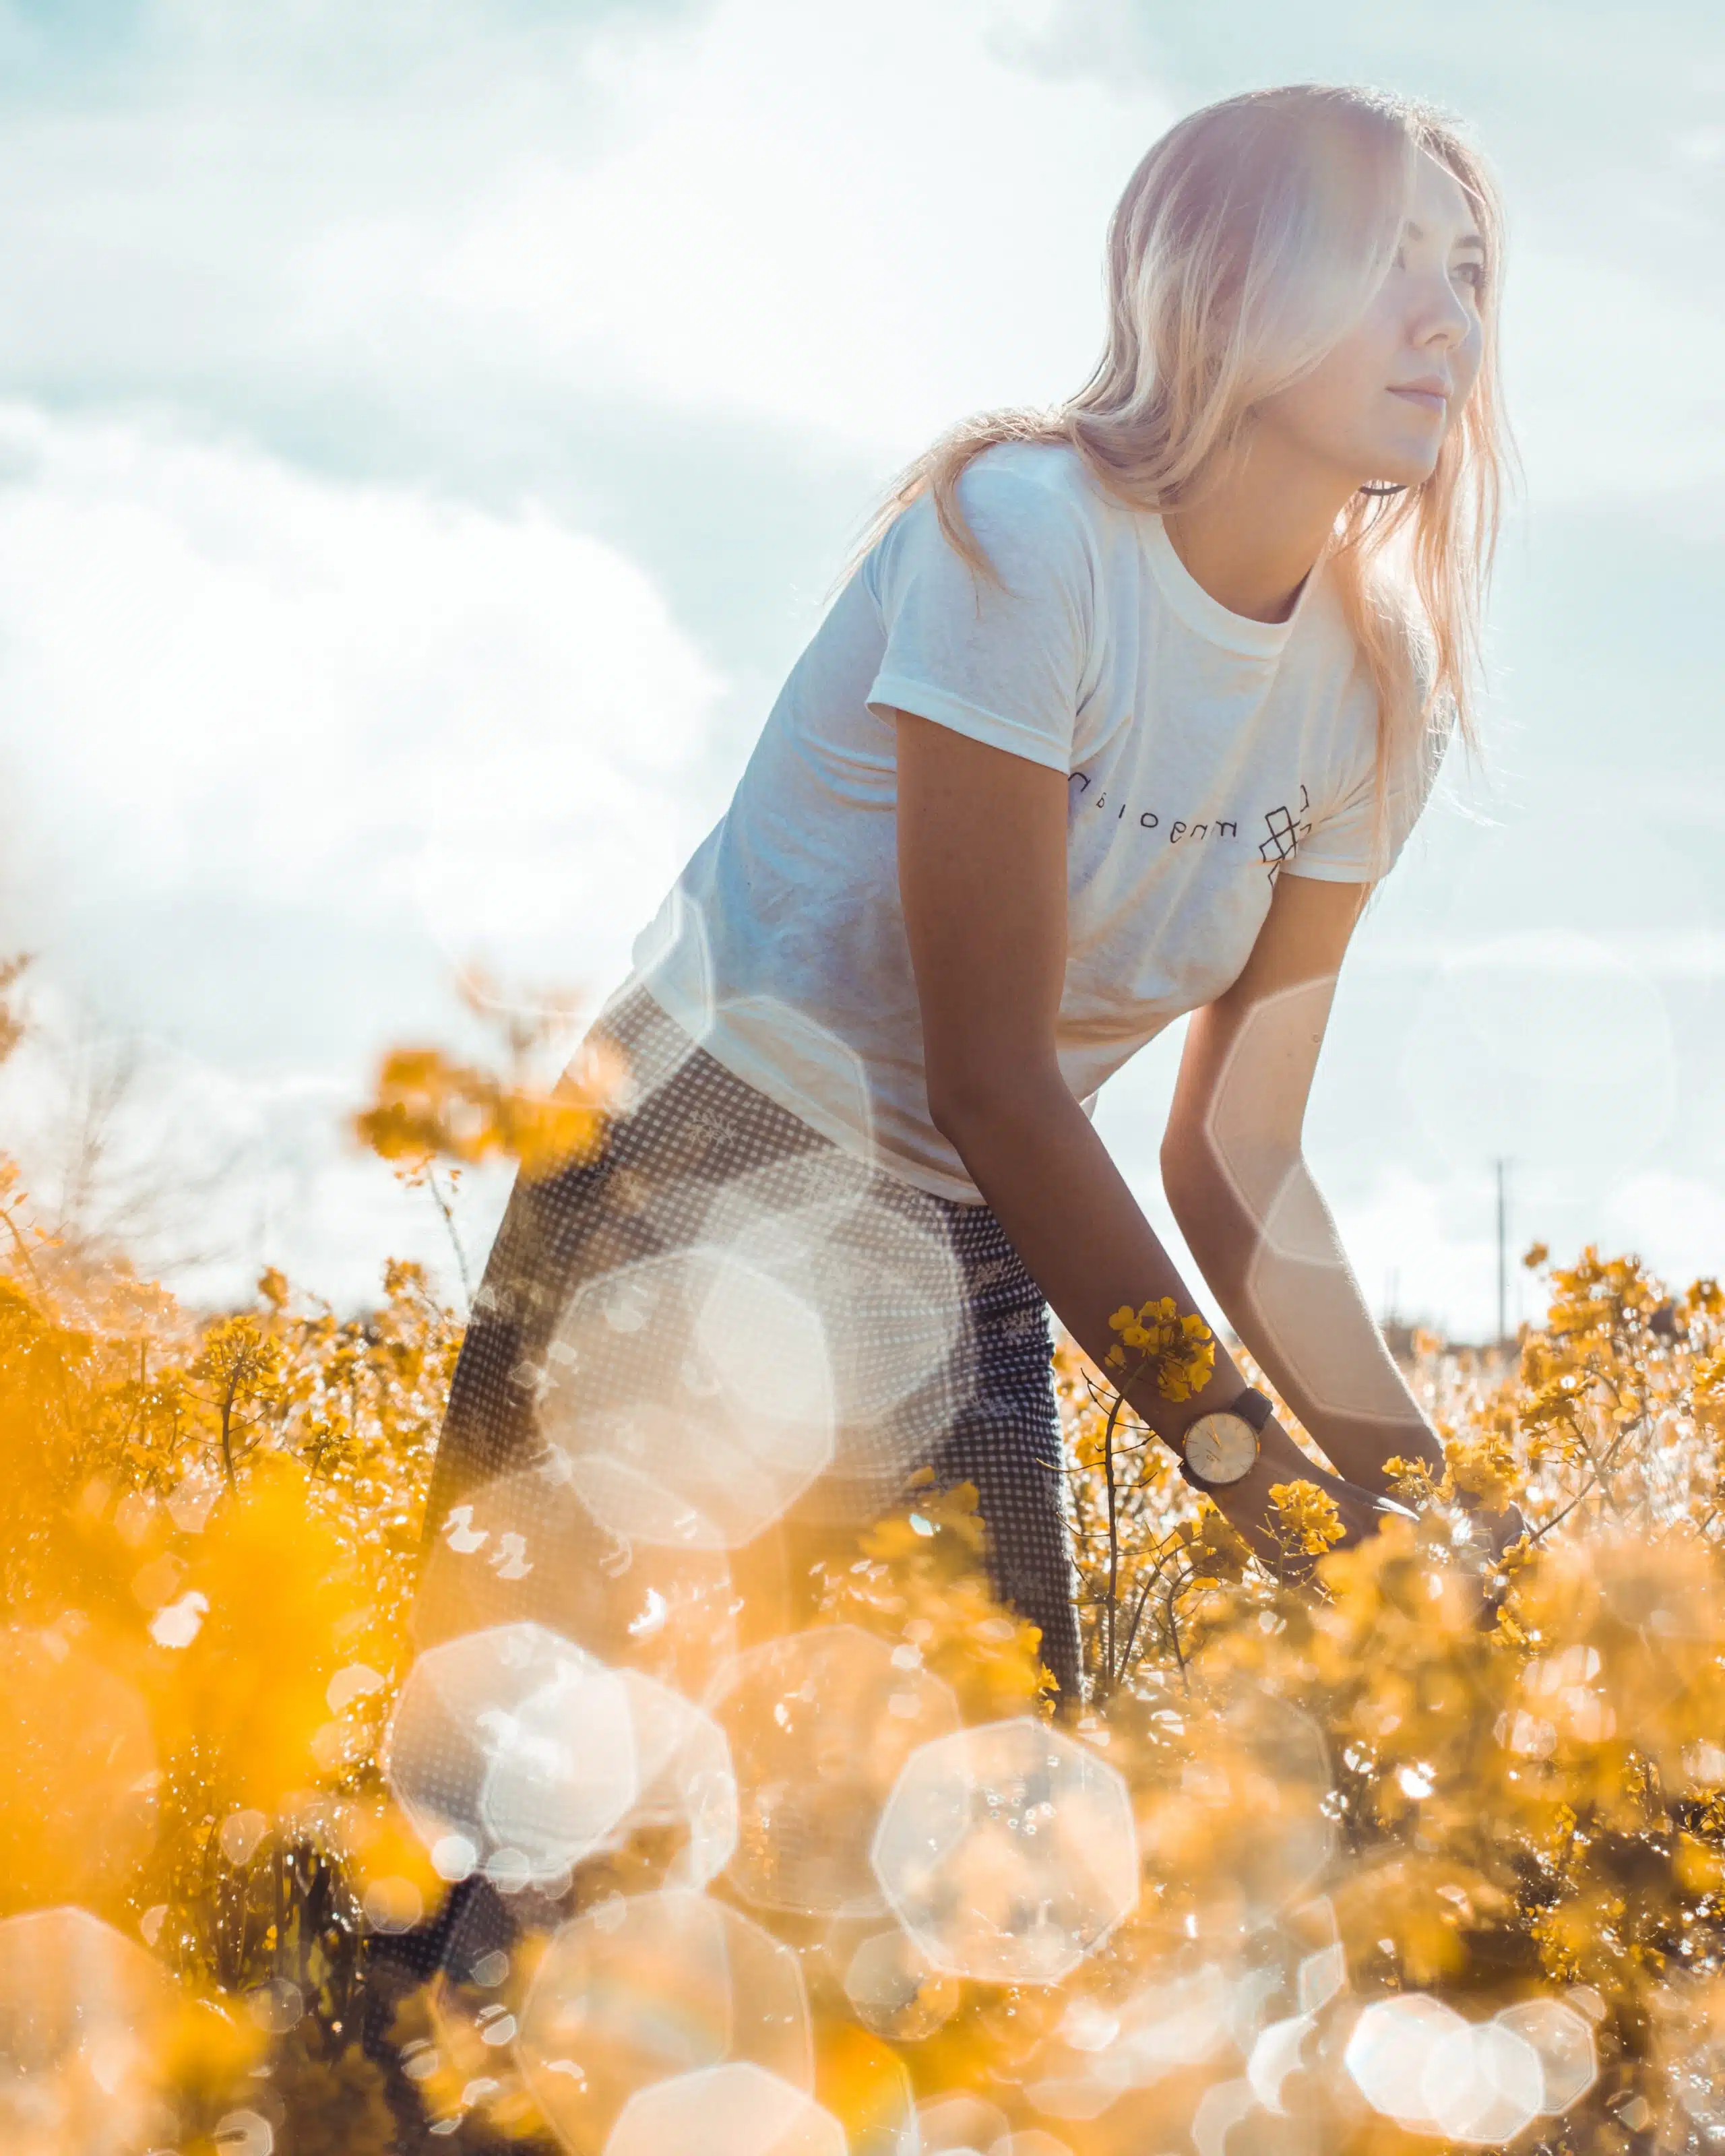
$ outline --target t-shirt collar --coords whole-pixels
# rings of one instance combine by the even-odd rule
[[[1305,578],[1288,618],[1281,622],[1265,622],[1236,613],[1221,604],[1194,579],[1176,552],[1159,515],[1151,513],[1140,519],[1145,551],[1161,593],[1176,614],[1196,634],[1215,644],[1243,655],[1276,658],[1283,651],[1301,613],[1317,572],[1316,568]]]

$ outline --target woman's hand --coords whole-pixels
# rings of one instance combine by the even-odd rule
[[[1270,1491],[1277,1483],[1304,1480],[1323,1490],[1335,1503],[1344,1532],[1332,1548],[1350,1548],[1380,1530],[1388,1517],[1418,1520],[1418,1512],[1396,1499],[1351,1482],[1317,1467],[1273,1420],[1262,1433],[1259,1462],[1239,1483],[1211,1493],[1214,1502],[1269,1570],[1283,1581],[1298,1584],[1310,1580],[1320,1560],[1319,1554],[1288,1551],[1276,1532]],[[1488,1627],[1495,1620],[1502,1586],[1485,1578],[1494,1563],[1528,1529],[1524,1517],[1514,1502],[1497,1512],[1464,1502],[1460,1508],[1471,1516],[1475,1539],[1461,1562],[1480,1584],[1477,1622]]]
[[[1260,1434],[1259,1458],[1251,1471],[1237,1482],[1209,1493],[1219,1510],[1270,1570],[1285,1580],[1308,1578],[1318,1561],[1316,1555],[1289,1553],[1275,1525],[1275,1508],[1270,1492],[1275,1485],[1304,1480],[1323,1490],[1335,1503],[1344,1532],[1337,1547],[1348,1548],[1378,1531],[1387,1517],[1415,1517],[1409,1508],[1318,1467],[1277,1422],[1271,1419]]]
[[[1395,1497],[1399,1479],[1384,1471],[1386,1463],[1396,1459],[1425,1467],[1434,1487],[1443,1481],[1446,1464],[1441,1435],[1411,1405],[1409,1420],[1398,1424],[1358,1423],[1322,1425],[1311,1432],[1322,1450],[1347,1476],[1364,1489]],[[1495,1510],[1460,1491],[1451,1500],[1472,1526],[1472,1553],[1482,1563],[1494,1562],[1528,1529],[1525,1518],[1515,1503]]]
[[[1511,1545],[1530,1531],[1519,1507],[1512,1502],[1500,1510],[1491,1510],[1463,1500],[1460,1508],[1469,1516],[1474,1532],[1474,1546],[1485,1562],[1497,1562]]]

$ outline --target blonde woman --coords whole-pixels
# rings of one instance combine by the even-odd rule
[[[1301,1152],[1301,1122],[1337,973],[1358,918],[1419,816],[1448,732],[1470,734],[1476,619],[1495,530],[1502,456],[1494,362],[1502,218],[1475,151],[1426,107],[1353,89],[1296,86],[1236,97],[1187,116],[1151,148],[1127,184],[1107,234],[1107,339],[1091,379],[1053,410],[983,418],[946,435],[897,484],[773,708],[725,815],[691,859],[593,1029],[633,1071],[603,1158],[514,1192],[456,1374],[430,1517],[434,1535],[458,1493],[572,1442],[597,1507],[668,1507],[646,1534],[744,1547],[821,1509],[824,1491],[888,1500],[916,1466],[977,1484],[999,1592],[1035,1624],[1069,1708],[1081,1680],[1047,1310],[1100,1362],[1118,1342],[1122,1313],[1163,1296],[1201,1312],[1091,1122],[1097,1089],[1149,1039],[1192,1014],[1161,1159],[1168,1199],[1222,1312],[1327,1454],[1335,1474],[1316,1471],[1219,1346],[1209,1383],[1180,1403],[1146,1384],[1134,1404],[1238,1527],[1266,1552],[1269,1486],[1307,1475],[1333,1495],[1351,1539],[1375,1527],[1393,1455],[1441,1465],[1440,1442],[1387,1353]],[[723,1445],[685,1367],[689,1327],[655,1322],[651,1295],[676,1252],[722,1248],[727,1235],[801,1254],[779,1286],[810,1293],[827,1329],[832,1416],[814,1476]],[[632,1368],[655,1419],[649,1442],[599,1411]],[[583,1332],[595,1282],[619,1291]],[[625,1450],[582,1452],[598,1422]],[[929,1286],[891,1298],[926,1259]],[[865,1286],[819,1301],[825,1278]]]

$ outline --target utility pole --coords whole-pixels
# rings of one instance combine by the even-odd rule
[[[1500,1157],[1496,1162],[1497,1219],[1497,1337],[1499,1343],[1508,1337],[1507,1307],[1507,1161]]]

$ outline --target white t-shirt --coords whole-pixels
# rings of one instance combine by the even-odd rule
[[[1009,591],[976,576],[941,533],[928,494],[917,497],[859,564],[787,676],[729,806],[634,946],[631,975],[724,1065],[826,1135],[920,1188],[968,1204],[981,1195],[927,1113],[920,1013],[902,916],[896,868],[895,706],[1068,775],[1068,955],[1056,1043],[1062,1075],[1089,1112],[1100,1086],[1166,1024],[1226,989],[1250,952],[1278,874],[1368,881],[1392,865],[1430,790],[1431,758],[1409,755],[1394,778],[1384,845],[1371,855],[1375,704],[1323,565],[1307,578],[1289,619],[1271,624],[1229,612],[1188,573],[1155,513],[1130,511],[1105,493],[1068,444],[1009,443],[985,450],[960,477],[958,500]]]

